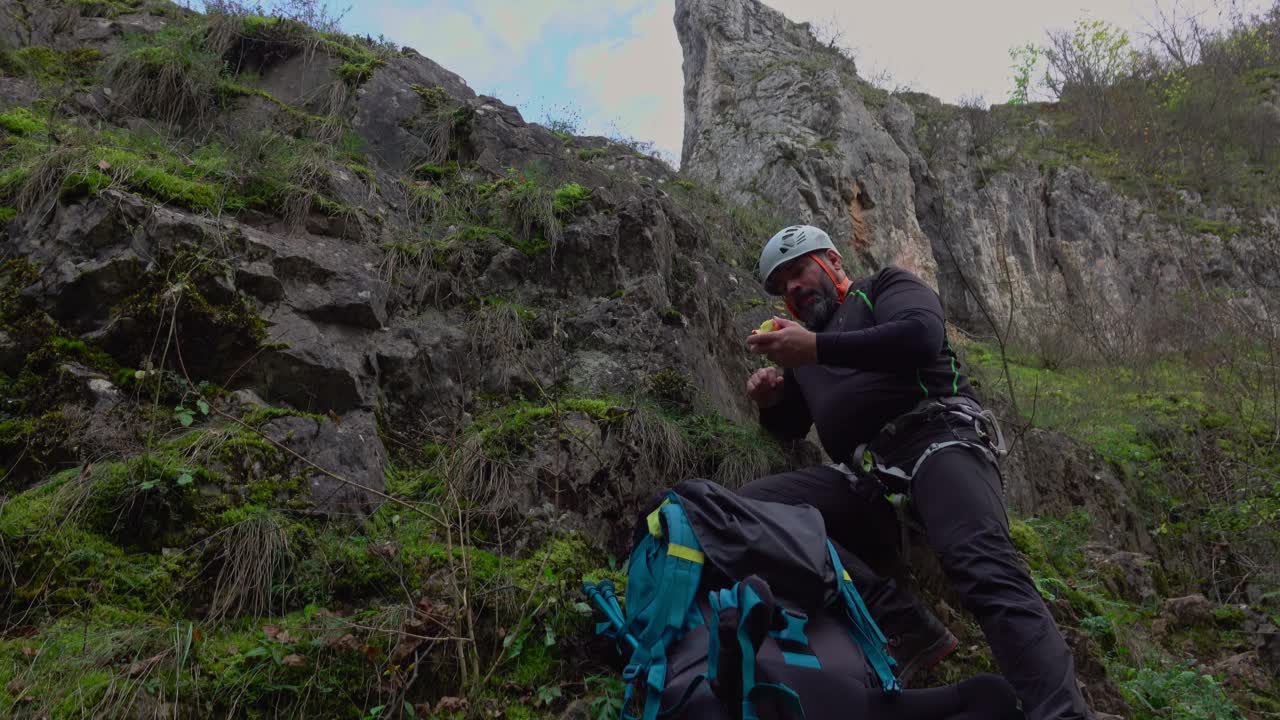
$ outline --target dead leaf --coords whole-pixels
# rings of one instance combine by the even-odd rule
[[[327,644],[331,649],[340,649],[355,652],[359,652],[361,648],[359,642],[353,635],[348,633],[340,637],[329,640]]]
[[[27,645],[23,645],[21,649],[21,653],[26,657],[34,657],[39,653],[34,647]]]
[[[373,645],[365,645],[363,651],[371,663],[377,663],[382,653],[381,649]]]
[[[104,159],[98,161],[97,165],[98,169],[105,172],[111,169],[111,164]]]
[[[265,625],[263,630],[268,640],[271,640],[283,644],[293,643],[296,639],[277,625]]]
[[[341,418],[334,410],[330,409],[327,414],[328,416],[335,424],[340,426],[341,422]]]
[[[447,696],[441,698],[436,705],[435,712],[450,711],[465,711],[469,709],[469,701],[465,698],[453,696]]]
[[[301,667],[306,665],[306,660],[303,656],[296,654],[288,654],[281,660],[282,664],[289,667]]]
[[[198,643],[203,641],[204,637],[202,631],[198,628],[194,628],[192,634],[193,640]]]
[[[233,645],[227,647],[228,654],[233,655],[237,655],[241,652],[238,647]]]

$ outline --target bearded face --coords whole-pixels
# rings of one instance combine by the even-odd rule
[[[796,299],[791,301],[801,321],[810,331],[819,331],[823,329],[837,310],[839,305],[837,293],[835,288],[828,278],[821,276],[818,280],[817,286],[803,289],[795,292]]]

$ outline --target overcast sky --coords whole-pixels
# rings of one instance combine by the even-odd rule
[[[518,107],[527,121],[578,120],[581,134],[620,135],[653,142],[673,163],[679,158],[683,126],[681,52],[673,24],[674,0],[327,0],[332,8],[352,7],[341,23],[346,32],[385,36],[398,44],[410,46],[463,77],[477,93],[489,94]],[[1009,48],[1031,42],[1043,43],[1046,30],[1069,28],[1077,18],[1087,17],[1109,21],[1137,35],[1155,15],[1156,0],[1017,0],[923,1],[775,0],[767,3],[793,20],[840,32],[842,44],[854,50],[861,76],[926,92],[950,102],[981,96],[988,104],[1006,101],[1011,86]],[[1201,13],[1202,23],[1217,25],[1232,3],[1252,10],[1271,3],[1260,0],[1178,0],[1181,11]],[[1173,8],[1172,0],[1160,0],[1160,7]]]

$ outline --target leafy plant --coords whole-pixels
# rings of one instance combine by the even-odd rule
[[[184,428],[191,426],[196,417],[197,413],[201,416],[207,416],[210,411],[210,407],[206,401],[202,398],[196,400],[193,407],[182,404],[175,406],[174,411],[174,416]]]

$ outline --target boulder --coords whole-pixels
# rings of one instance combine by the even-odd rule
[[[1200,593],[1187,596],[1167,599],[1164,603],[1162,611],[1162,617],[1168,624],[1170,628],[1183,628],[1207,625],[1213,623],[1213,603]]]
[[[373,415],[368,412],[356,412],[340,417],[336,416],[319,420],[310,417],[286,416],[271,420],[263,428],[264,436],[289,450],[287,461],[293,473],[305,478],[313,511],[322,514],[341,516],[369,514],[381,504],[385,485],[384,469],[386,452],[379,437]]]

